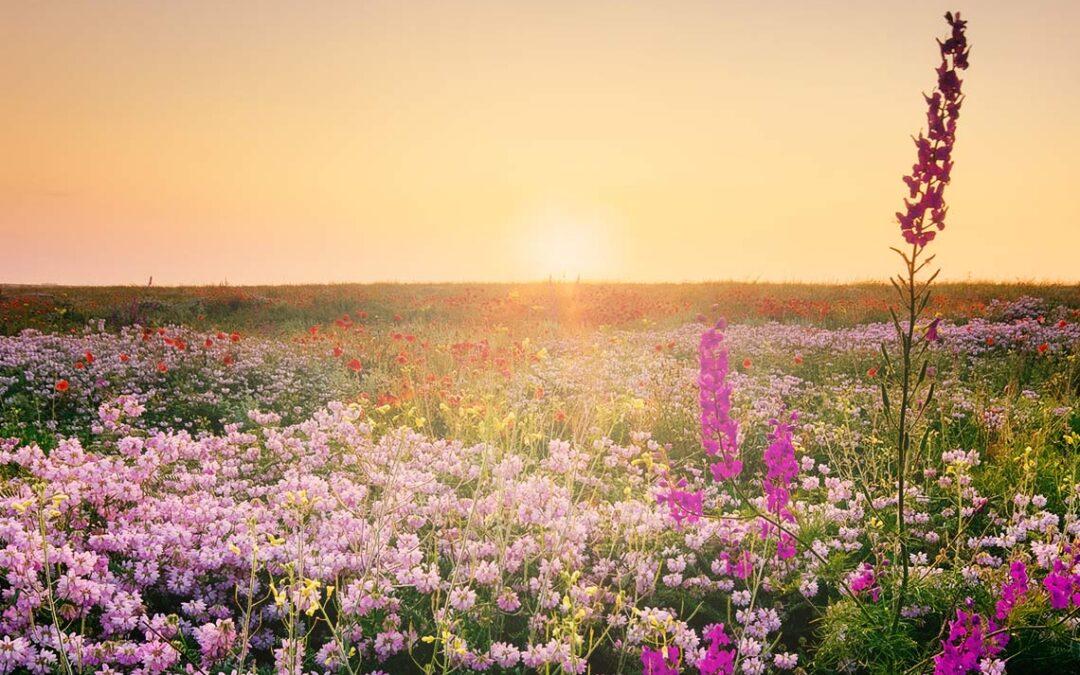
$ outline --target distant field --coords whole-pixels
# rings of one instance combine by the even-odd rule
[[[92,319],[104,319],[107,326],[181,324],[202,328],[230,328],[281,336],[358,311],[365,311],[372,322],[390,321],[396,316],[420,321],[485,322],[532,320],[563,325],[623,325],[644,320],[675,323],[702,313],[743,321],[813,322],[832,327],[889,319],[888,306],[896,301],[895,290],[885,282],[836,285],[725,282],[683,284],[557,283],[520,284],[358,284],[285,286],[98,287],[0,286],[0,334],[13,334],[23,329],[62,330],[80,326]],[[944,283],[937,285],[930,309],[947,317],[980,316],[994,299],[1005,301],[1027,296],[1042,298],[1054,305],[1080,306],[1080,285]]]

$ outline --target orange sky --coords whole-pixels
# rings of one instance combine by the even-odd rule
[[[397,0],[384,2],[211,2],[0,3],[0,282],[117,283],[229,283],[397,280],[521,280],[560,276],[648,281],[718,279],[807,280],[883,279],[897,267],[887,247],[900,239],[892,216],[905,192],[899,178],[915,159],[910,137],[925,120],[921,92],[932,87],[937,36],[945,30],[942,2],[609,1],[497,0],[487,2]],[[958,4],[968,19],[973,52],[958,140],[948,228],[934,245],[947,278],[1080,280],[1080,2],[969,1]]]

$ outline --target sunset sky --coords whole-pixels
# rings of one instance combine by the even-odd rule
[[[926,1],[620,1],[144,2],[0,2],[0,282],[117,283],[272,283],[393,280],[494,281],[557,277],[640,281],[884,279],[896,266],[888,247],[900,240],[893,216],[905,193],[900,178],[915,160],[911,138],[926,121],[921,92],[932,88],[945,9],[962,9],[973,48],[958,136],[947,229],[934,244],[946,278],[1080,280],[1080,1],[969,0],[955,5]]]

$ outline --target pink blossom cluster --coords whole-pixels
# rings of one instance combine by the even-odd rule
[[[737,422],[731,415],[731,386],[727,381],[729,355],[725,342],[726,322],[722,320],[701,335],[699,347],[699,388],[701,443],[709,457],[720,457],[711,467],[714,479],[719,481],[732,479],[741,473],[743,465],[739,457],[739,431]]]

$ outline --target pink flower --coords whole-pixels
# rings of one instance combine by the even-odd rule
[[[659,649],[655,649],[648,647],[643,648],[641,656],[643,667],[643,675],[679,675],[678,664],[681,650],[673,646],[667,646]]]
[[[738,458],[738,424],[730,415],[731,400],[731,387],[726,380],[729,364],[724,334],[725,322],[721,319],[715,326],[702,334],[699,346],[699,399],[701,410],[701,440],[706,453],[711,456],[719,455],[720,459],[710,467],[716,481],[732,479],[740,473],[743,465]]]

